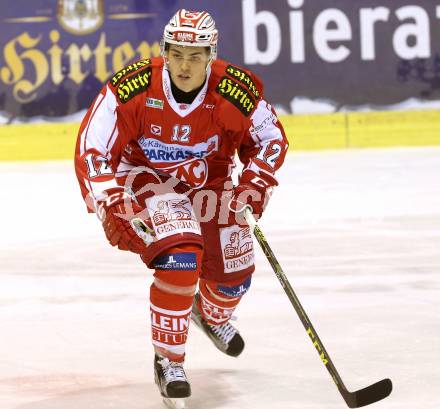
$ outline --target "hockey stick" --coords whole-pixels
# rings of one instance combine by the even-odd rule
[[[314,328],[289,282],[267,241],[263,233],[257,224],[249,208],[244,209],[244,216],[253,233],[275,273],[307,332],[323,363],[327,369],[346,403],[351,408],[355,408],[365,406],[371,404],[387,397],[392,392],[392,383],[390,379],[384,379],[365,388],[352,392],[348,391],[330,357]]]

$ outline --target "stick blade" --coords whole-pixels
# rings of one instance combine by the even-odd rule
[[[391,380],[387,378],[380,381],[360,390],[353,392],[343,393],[343,396],[347,404],[350,408],[356,408],[365,406],[373,403],[383,399],[390,395],[392,388],[392,384]]]

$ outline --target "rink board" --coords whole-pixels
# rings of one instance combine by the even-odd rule
[[[281,118],[293,150],[306,150],[381,147],[416,146],[431,146],[440,144],[440,111],[434,110],[433,111],[383,112],[366,112],[313,115],[283,116]]]
[[[315,115],[286,115],[280,117],[290,142],[290,150],[310,150],[379,147],[414,146],[427,146],[440,145],[440,111],[431,111],[339,113]],[[0,160],[42,160],[69,159],[73,157],[77,132],[79,127],[79,123],[54,123],[52,124],[38,124],[6,125],[0,127]]]
[[[55,123],[51,124],[34,124],[12,125],[0,126],[0,160],[4,161],[7,160],[13,161],[22,160],[47,160],[68,159],[73,158],[76,140],[77,131],[79,127],[79,123]]]

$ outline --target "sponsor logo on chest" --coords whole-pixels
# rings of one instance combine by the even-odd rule
[[[153,163],[172,163],[181,162],[190,159],[196,158],[201,159],[206,157],[212,153],[218,151],[219,143],[219,138],[217,134],[209,138],[206,142],[202,142],[189,146],[178,144],[168,144],[158,139],[152,138],[148,138],[144,136],[139,139],[138,143],[148,160]],[[150,130],[152,134],[158,136],[159,134],[153,132],[153,127]],[[159,132],[159,129],[155,128],[155,132]]]
[[[162,132],[162,127],[158,125],[151,124],[150,126],[150,130],[153,135],[157,136],[161,136]]]
[[[146,99],[146,106],[152,108],[159,109],[163,109],[164,105],[164,101],[159,99],[151,98],[150,97]]]

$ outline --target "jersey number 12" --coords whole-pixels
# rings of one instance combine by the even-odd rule
[[[190,125],[174,125],[173,130],[172,141],[183,142],[189,142],[189,136],[191,132],[191,128]]]
[[[108,162],[107,158],[102,156],[98,156],[91,154],[86,155],[84,159],[87,165],[89,178],[94,178],[98,176],[112,174],[113,172]],[[96,163],[99,164],[99,168],[97,169]]]
[[[268,164],[270,167],[275,168],[276,162],[281,153],[282,149],[280,144],[275,142],[276,143],[272,142],[273,143],[268,143],[262,146],[256,158]]]

